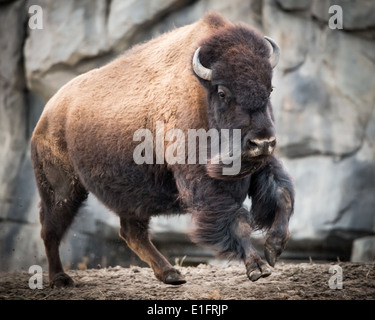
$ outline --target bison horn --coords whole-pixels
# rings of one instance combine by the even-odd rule
[[[272,39],[269,37],[265,36],[264,38],[270,43],[273,49],[273,51],[270,58],[270,63],[272,68],[275,68],[279,60],[280,54],[280,49],[276,42]]]
[[[196,74],[201,78],[205,80],[211,81],[212,79],[212,70],[203,66],[200,62],[199,58],[200,46],[195,52],[193,58],[193,69]]]

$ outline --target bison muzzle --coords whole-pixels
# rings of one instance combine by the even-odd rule
[[[290,178],[274,155],[276,141],[273,115],[270,101],[272,72],[278,61],[280,52],[278,45],[271,39],[263,36],[257,31],[245,25],[233,24],[216,13],[209,13],[200,21],[174,30],[148,42],[135,46],[107,65],[78,76],[60,89],[48,102],[34,131],[31,142],[31,153],[35,176],[41,200],[40,221],[42,226],[41,235],[44,242],[49,266],[50,285],[65,286],[73,284],[72,279],[64,272],[59,254],[60,241],[72,222],[80,206],[90,192],[120,217],[120,235],[134,252],[152,268],[157,278],[168,284],[181,284],[185,282],[184,276],[170,264],[149,240],[148,227],[151,216],[187,212],[192,214],[195,227],[191,237],[196,243],[212,247],[220,256],[242,259],[245,263],[248,277],[253,281],[271,274],[271,269],[284,249],[289,236],[288,224],[294,208],[294,189]],[[136,164],[132,156],[137,144],[133,139],[134,132],[141,128],[149,129],[155,137],[157,121],[163,121],[165,131],[176,128],[185,133],[190,129],[240,130],[240,171],[234,175],[223,175],[223,162],[214,163],[210,157],[206,164],[175,163]],[[266,229],[264,252],[268,264],[262,260],[250,241],[252,230]],[[250,212],[242,206],[247,195],[253,203]],[[163,141],[167,146],[172,141]]]

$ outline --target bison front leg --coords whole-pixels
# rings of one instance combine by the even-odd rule
[[[246,218],[248,214],[247,210],[241,208],[239,214],[231,226],[233,236],[236,237],[241,245],[243,253],[242,252],[242,257],[244,261],[248,278],[252,281],[256,281],[261,277],[266,277],[271,274],[271,270],[267,264],[260,257],[258,253],[251,243],[250,238],[251,232],[251,228]]]
[[[200,244],[210,246],[217,252],[219,256],[230,258],[237,258],[244,261],[246,268],[247,275],[251,281],[255,281],[262,277],[266,277],[270,275],[271,271],[267,263],[263,261],[256,250],[251,243],[250,238],[252,229],[249,223],[250,216],[248,211],[244,208],[239,207],[239,204],[226,207],[223,203],[220,208],[207,208],[193,212],[196,227],[192,236],[193,241]]]
[[[251,224],[253,228],[260,229],[267,229],[264,253],[269,265],[274,266],[278,258],[284,250],[289,237],[289,221],[294,209],[294,189],[290,178],[283,168],[281,164],[276,158],[272,157],[268,163],[251,177],[251,182],[249,190],[249,195],[252,201],[251,215],[253,220]]]
[[[149,220],[142,220],[131,218],[127,219],[121,218],[120,220],[121,224],[120,235],[126,242],[131,249],[145,262],[152,268],[157,278],[167,284],[178,285],[186,282],[184,277],[177,269],[173,268],[166,258],[159,252],[149,239],[148,228]]]

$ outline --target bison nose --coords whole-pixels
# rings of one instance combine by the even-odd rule
[[[276,140],[275,136],[267,139],[248,139],[246,143],[246,146],[250,154],[250,156],[254,157],[262,155],[271,155],[273,152],[275,148],[276,144]]]

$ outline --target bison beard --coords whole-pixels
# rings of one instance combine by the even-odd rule
[[[277,64],[279,49],[275,42],[247,26],[233,24],[218,14],[209,13],[201,20],[191,25],[176,29],[148,42],[136,46],[105,66],[76,77],[59,90],[46,105],[31,139],[31,156],[41,201],[40,215],[41,233],[48,261],[50,286],[67,286],[73,284],[73,280],[64,272],[59,253],[60,242],[89,192],[93,193],[99,200],[120,218],[120,235],[134,252],[152,268],[157,278],[167,284],[180,284],[186,282],[184,278],[153,245],[148,234],[150,217],[162,214],[189,212],[193,214],[196,228],[191,237],[195,242],[213,247],[221,256],[243,259],[247,274],[252,281],[270,275],[271,271],[253,247],[250,240],[251,232],[256,229],[267,229],[264,251],[268,263],[273,266],[283,250],[289,237],[288,224],[293,211],[294,193],[291,180],[273,153],[276,142],[270,98],[272,87],[272,68]],[[155,136],[154,124],[164,120],[166,130],[177,128],[186,135],[189,130],[236,129],[241,131],[241,171],[233,176],[223,174],[224,164],[177,164],[159,163],[137,165],[132,157],[136,145],[132,139],[135,132],[142,127]],[[252,199],[251,213],[241,206],[247,195]]]
[[[236,180],[241,179],[252,174],[261,168],[264,164],[266,160],[265,158],[259,159],[256,161],[247,159],[246,155],[240,154],[241,159],[240,161],[241,165],[239,173],[234,175],[223,175],[223,168],[231,166],[227,165],[220,162],[218,163],[212,163],[209,159],[206,167],[207,174],[213,179],[228,180]]]

